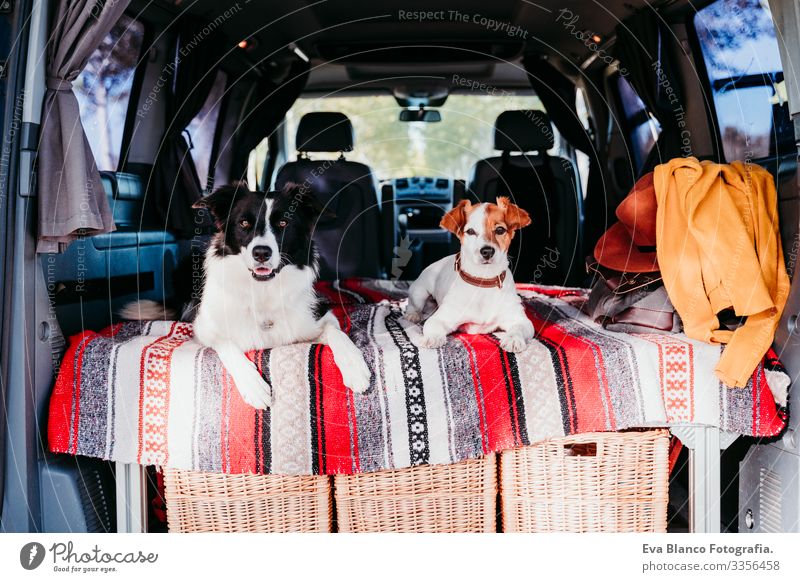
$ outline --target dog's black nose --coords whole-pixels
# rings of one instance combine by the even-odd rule
[[[252,249],[252,254],[254,259],[258,262],[265,262],[269,260],[272,254],[272,249],[268,246],[257,246]]]
[[[489,246],[485,246],[480,249],[480,253],[483,258],[487,260],[491,259],[495,253],[495,249],[493,247]]]

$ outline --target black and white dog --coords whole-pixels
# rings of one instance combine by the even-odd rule
[[[220,188],[196,203],[195,207],[207,208],[215,219],[217,231],[206,252],[202,295],[193,321],[195,338],[202,344],[215,350],[234,381],[244,401],[256,408],[266,408],[272,405],[271,388],[244,353],[250,350],[271,348],[301,342],[315,342],[329,345],[346,386],[356,392],[366,391],[370,384],[370,371],[360,351],[343,331],[333,313],[320,314],[314,286],[317,276],[317,255],[312,238],[313,229],[322,211],[318,201],[301,187],[293,184],[278,192],[253,192],[243,182]],[[152,302],[127,305],[120,314],[127,319],[155,319],[142,314],[153,311]]]

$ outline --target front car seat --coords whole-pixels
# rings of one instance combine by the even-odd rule
[[[315,229],[314,236],[320,255],[320,278],[327,280],[355,277],[378,278],[382,276],[381,257],[381,230],[380,205],[372,172],[367,165],[345,160],[344,153],[353,150],[354,141],[352,124],[346,115],[336,112],[314,112],[303,115],[298,125],[296,137],[298,160],[283,165],[276,178],[276,189],[281,189],[287,183],[292,182],[306,186],[318,199],[330,214],[323,215]],[[311,152],[341,152],[338,160],[312,160],[307,156]]]
[[[516,282],[565,285],[578,284],[583,276],[583,264],[579,254],[582,230],[582,198],[575,165],[568,159],[548,155],[546,151],[554,146],[554,135],[550,120],[545,112],[534,110],[505,111],[495,120],[494,147],[502,155],[479,160],[473,168],[469,184],[469,192],[481,202],[494,202],[497,196],[507,196],[516,204],[529,212],[533,224],[517,233],[509,250],[510,261]]]

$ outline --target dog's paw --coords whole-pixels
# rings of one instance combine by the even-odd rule
[[[422,313],[418,311],[407,309],[403,316],[406,320],[412,323],[416,324],[422,321]]]
[[[340,369],[344,385],[355,393],[362,393],[368,390],[370,386],[371,376],[371,372],[369,368],[360,353],[357,358],[353,358],[343,366],[340,366]]]
[[[266,382],[254,366],[251,373],[250,371],[239,373],[244,377],[235,378],[236,386],[243,400],[252,407],[258,409],[265,409],[271,407],[273,402],[271,386]]]
[[[497,332],[496,335],[499,341],[499,344],[502,349],[508,352],[512,352],[516,353],[524,351],[527,346],[526,338],[520,334],[511,334],[507,332]]]
[[[447,335],[427,334],[422,334],[413,342],[419,347],[433,349],[440,348],[447,342]]]

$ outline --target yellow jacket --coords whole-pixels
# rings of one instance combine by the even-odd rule
[[[707,342],[728,343],[715,370],[718,376],[728,386],[743,387],[770,346],[789,292],[790,282],[785,267],[779,232],[776,192],[772,176],[760,166],[738,162],[727,165],[700,162],[695,158],[677,158],[655,168],[654,183],[657,200],[657,257],[668,295],[683,321],[684,331],[689,337]],[[737,316],[748,316],[745,324],[734,331],[721,330],[716,313],[732,307]]]

